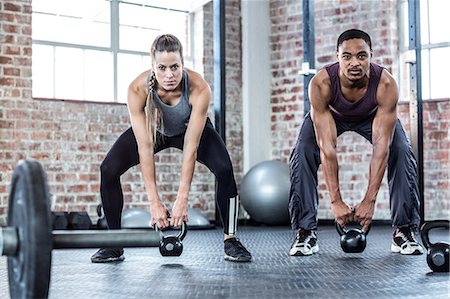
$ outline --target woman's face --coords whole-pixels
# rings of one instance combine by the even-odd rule
[[[153,70],[155,74],[156,79],[160,88],[169,91],[175,90],[179,85],[182,79],[182,73],[183,65],[181,56],[179,52],[165,52],[155,52],[155,55],[153,65]]]

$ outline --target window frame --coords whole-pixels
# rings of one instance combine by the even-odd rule
[[[57,98],[55,93],[56,87],[55,81],[56,81],[54,69],[53,72],[53,97],[47,97],[33,96],[33,99],[54,100],[77,102],[86,102],[112,104],[126,104],[126,99],[119,99],[118,96],[119,87],[118,76],[118,56],[121,54],[129,54],[139,56],[150,56],[149,52],[124,49],[120,49],[119,42],[120,36],[119,7],[120,3],[125,4],[164,10],[169,10],[177,12],[185,13],[187,18],[186,27],[187,37],[186,39],[187,43],[184,49],[184,62],[189,65],[193,63],[193,58],[191,54],[193,53],[193,43],[191,42],[193,30],[192,14],[186,10],[174,9],[146,4],[132,3],[134,2],[119,0],[109,0],[110,4],[110,47],[80,44],[34,39],[32,41],[32,46],[39,45],[53,47],[53,66],[55,69],[55,48],[58,47],[85,50],[101,51],[111,53],[113,62],[112,61],[113,77],[113,92],[112,101],[104,101],[86,98],[80,99],[67,99]]]
[[[434,43],[430,42],[430,19],[429,0],[420,0],[420,29],[422,33],[425,29],[428,36],[428,42],[424,42],[422,37],[421,44],[421,50],[422,92],[422,100],[441,100],[442,98],[433,98],[431,94],[431,83],[432,79],[431,66],[431,57],[430,52],[435,49],[450,48],[450,41],[446,42],[436,42]],[[400,64],[400,76],[402,79],[403,85],[401,89],[401,101],[410,101],[407,97],[410,89],[409,82],[409,72],[408,61],[416,59],[414,57],[410,57],[411,53],[408,48],[409,31],[408,28],[408,0],[401,0],[399,4],[400,16],[400,24],[399,29],[401,27],[399,44]],[[450,98],[450,93],[449,95],[444,98]],[[423,14],[425,11],[426,15]]]

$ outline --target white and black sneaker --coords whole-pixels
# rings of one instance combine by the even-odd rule
[[[310,230],[306,230],[300,229],[297,234],[296,238],[290,250],[290,256],[308,256],[319,251],[319,247],[317,243],[317,236],[315,232]]]
[[[414,231],[413,227],[402,227],[395,230],[393,234],[393,238],[391,247],[391,251],[396,253],[400,253],[406,255],[419,255],[423,254],[423,249],[421,245],[417,242],[414,236]]]

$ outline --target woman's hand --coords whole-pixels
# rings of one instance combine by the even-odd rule
[[[178,227],[181,226],[183,221],[187,222],[188,220],[188,200],[187,196],[182,196],[178,195],[176,200],[173,205],[171,218],[170,225],[174,227]]]
[[[169,226],[169,223],[168,218],[170,214],[169,215],[169,211],[167,208],[160,200],[156,201],[150,205],[151,221],[151,226],[153,227],[155,223],[158,227],[158,229],[162,229]]]

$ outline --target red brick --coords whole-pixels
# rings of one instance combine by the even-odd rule
[[[16,5],[12,3],[11,3],[8,2],[3,4],[3,9],[7,11],[19,12],[23,9],[22,8],[20,5]]]

